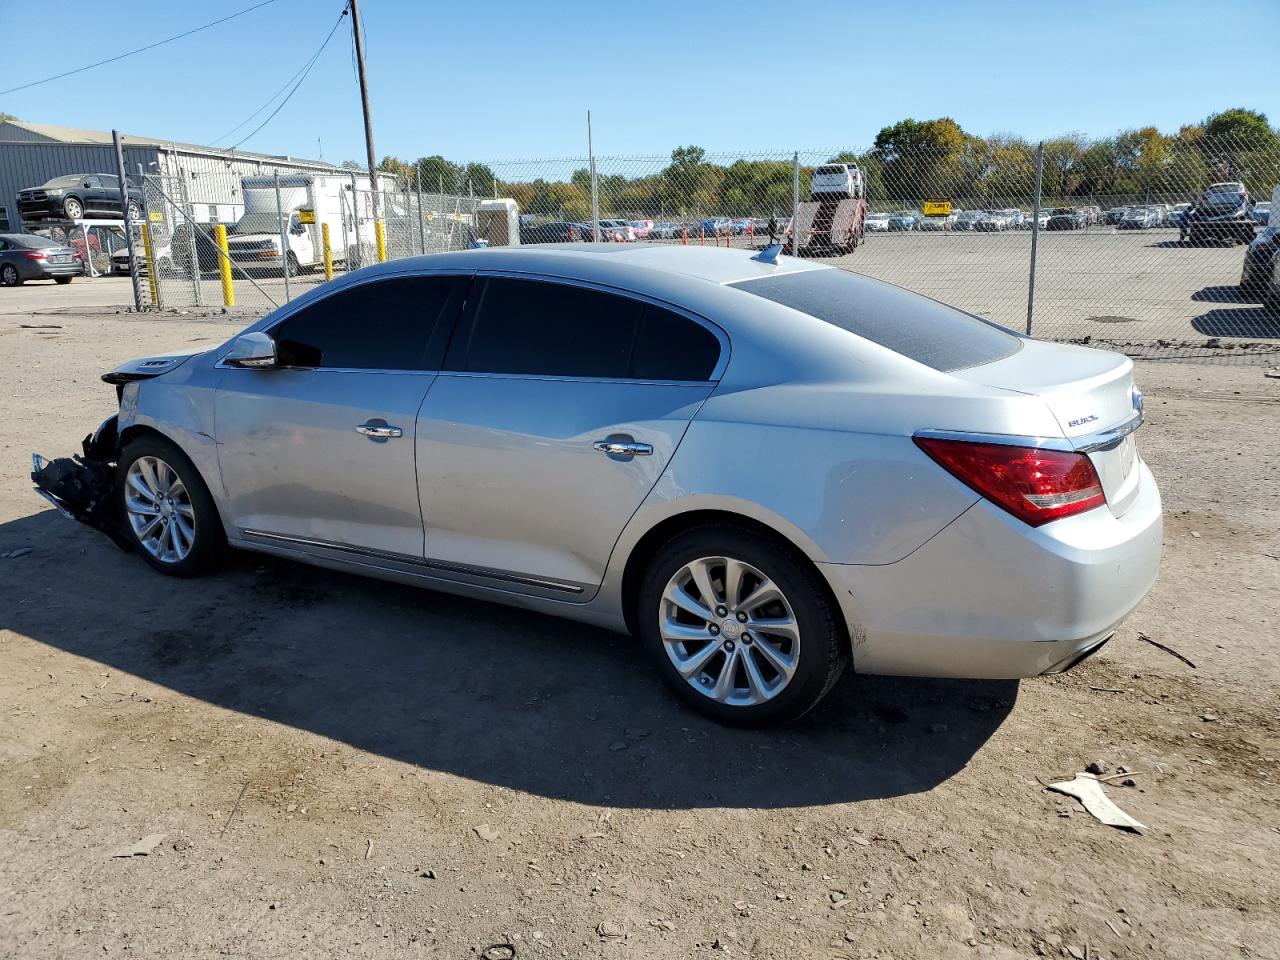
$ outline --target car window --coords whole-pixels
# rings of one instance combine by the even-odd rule
[[[273,330],[281,365],[323,368],[421,370],[438,369],[449,327],[461,299],[465,280],[453,277],[420,276],[381,279],[335,293],[291,315]]]
[[[646,305],[632,356],[630,376],[637,379],[684,381],[705,381],[710,380],[720,358],[720,342],[710,330],[688,318],[654,305]]]
[[[92,188],[98,188],[102,185],[100,177],[94,176],[86,176],[83,182],[85,187]]]
[[[601,378],[626,378],[644,304],[638,301],[582,287],[552,282],[488,277],[478,282],[481,288],[468,299],[467,313],[446,367],[473,372]]]
[[[954,308],[882,282],[837,269],[816,269],[739,282],[731,286],[792,308],[832,324],[939,371],[950,371],[987,363],[1012,355],[1020,349],[1021,340],[1005,329]]]
[[[13,245],[18,248],[35,249],[46,249],[60,246],[62,245],[48,238],[35,235],[22,235],[9,238]]]

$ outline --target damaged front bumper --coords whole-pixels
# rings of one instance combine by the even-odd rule
[[[116,415],[103,422],[94,433],[83,440],[81,455],[47,460],[39,454],[33,454],[31,478],[36,492],[65,516],[83,523],[105,534],[124,550],[132,549],[122,526],[121,513],[116,496],[116,471],[119,448]]]

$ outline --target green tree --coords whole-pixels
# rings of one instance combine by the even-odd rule
[[[1236,140],[1266,145],[1275,143],[1277,138],[1264,113],[1243,108],[1232,108],[1207,117],[1201,125],[1206,138],[1210,140]]]
[[[966,154],[972,140],[953,119],[943,117],[935,120],[919,121],[910,118],[880,130],[875,140],[874,151],[881,164],[880,178],[890,204],[912,207],[918,206],[925,198],[951,196],[959,191],[974,171],[972,161],[966,166]]]
[[[0,122],[13,121],[19,120],[17,116],[1,111],[0,112]]]

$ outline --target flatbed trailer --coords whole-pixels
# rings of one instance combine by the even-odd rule
[[[821,256],[843,255],[852,252],[865,238],[866,199],[835,196],[814,198],[799,204],[785,241],[784,253],[791,254],[798,250],[798,255]]]

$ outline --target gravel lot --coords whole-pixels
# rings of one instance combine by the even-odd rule
[[[781,732],[723,730],[682,710],[665,693],[626,638],[522,612],[244,555],[215,577],[189,582],[164,579],[90,530],[61,519],[29,490],[28,453],[66,454],[115,404],[98,374],[132,355],[222,341],[240,325],[224,319],[144,318],[92,307],[120,280],[0,291],[0,659],[0,957],[472,957],[505,942],[521,957],[1064,957],[1263,958],[1280,943],[1280,826],[1277,821],[1280,582],[1280,383],[1256,367],[1140,364],[1149,418],[1139,443],[1162,485],[1167,511],[1165,567],[1154,591],[1103,652],[1066,676],[1015,682],[942,682],[849,676],[816,714]],[[1150,828],[1141,836],[1106,827],[1042,783],[1071,776],[1096,758],[1131,770],[1136,786],[1111,783],[1109,796]],[[148,856],[110,856],[152,834],[164,834]],[[1194,667],[1139,639],[1139,633],[1180,652]],[[898,242],[877,236],[861,255]]]

